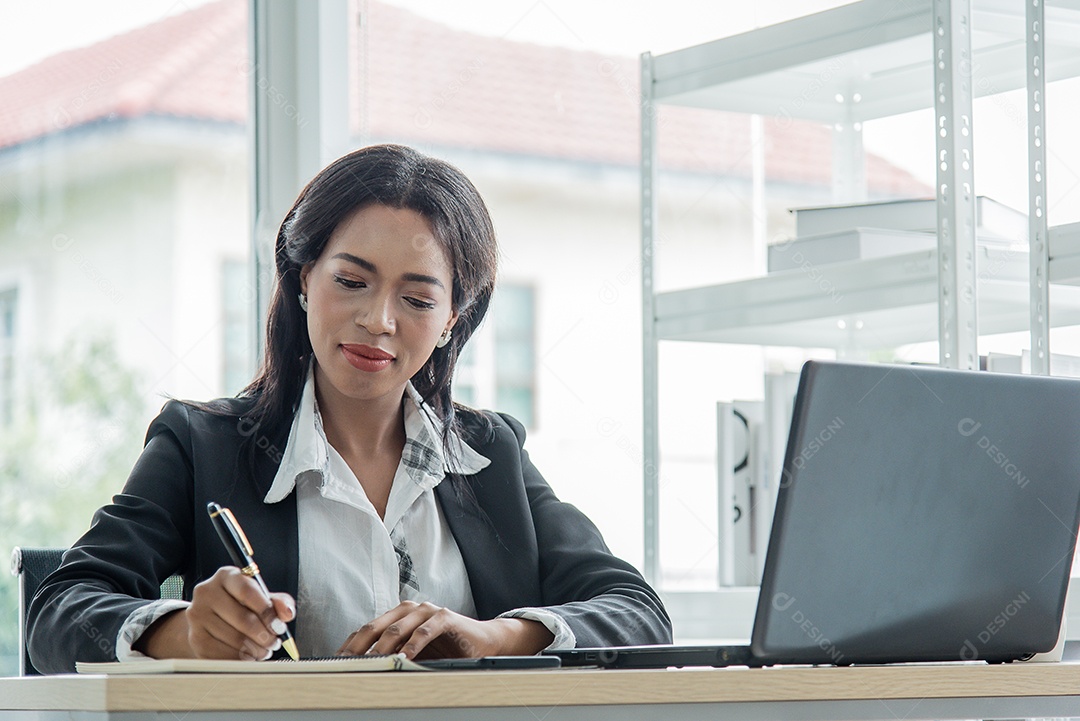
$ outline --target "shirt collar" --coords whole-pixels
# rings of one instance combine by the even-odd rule
[[[490,465],[490,460],[470,447],[455,432],[450,436],[451,460],[445,457],[442,440],[442,423],[409,381],[402,399],[406,440],[401,462],[411,480],[425,489],[434,487],[450,472],[462,475],[471,475]],[[281,462],[270,489],[264,498],[264,503],[276,503],[287,497],[294,490],[298,476],[312,471],[323,477],[327,476],[329,465],[329,450],[315,396],[315,385],[313,369],[309,368],[300,403],[295,414]]]

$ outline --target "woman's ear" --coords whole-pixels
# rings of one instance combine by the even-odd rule
[[[456,309],[452,311],[452,314],[443,332],[450,330],[455,326],[460,314],[458,312]]]
[[[312,268],[311,264],[307,264],[302,266],[299,272],[300,290],[306,297],[307,293],[307,278]]]

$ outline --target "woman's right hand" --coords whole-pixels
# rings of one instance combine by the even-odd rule
[[[282,645],[278,636],[295,615],[295,602],[288,593],[271,593],[269,602],[255,581],[241,573],[237,567],[221,567],[211,578],[195,586],[191,604],[186,608],[164,616],[149,627],[136,642],[134,649],[154,658],[172,658],[183,657],[250,660],[265,660]]]

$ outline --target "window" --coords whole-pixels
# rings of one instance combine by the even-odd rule
[[[148,425],[167,397],[205,401],[235,391],[249,379],[253,324],[244,305],[246,273],[236,268],[250,253],[248,114],[250,66],[247,53],[248,5],[240,0],[187,0],[181,3],[61,3],[62,8],[25,4],[17,17],[4,17],[14,34],[0,52],[0,93],[6,108],[0,115],[0,511],[0,525],[14,544],[68,546],[85,528],[94,510],[119,490],[138,453]],[[16,592],[13,578],[0,577],[0,675],[17,671]]]
[[[486,320],[467,344],[457,364],[454,391],[455,400],[469,406],[492,409],[508,413],[519,420],[530,429],[535,427],[537,418],[536,369],[536,290],[528,285],[499,284]]]
[[[0,292],[0,427],[12,424],[14,413],[15,367],[15,322],[17,302],[17,291],[13,289]]]
[[[250,269],[247,260],[226,259],[222,265],[222,312],[223,316],[222,359],[222,380],[224,391],[227,395],[234,395],[248,385],[253,376],[253,303],[254,287],[250,279]]]
[[[515,417],[529,428],[536,426],[536,383],[535,340],[536,312],[535,291],[532,287],[521,285],[502,285],[498,289],[494,306],[495,336],[495,378],[496,390],[495,407]]]
[[[471,407],[479,405],[476,385],[477,365],[476,358],[477,354],[476,349],[480,339],[475,335],[466,345],[457,362],[455,370],[456,375],[452,388],[455,401]]]

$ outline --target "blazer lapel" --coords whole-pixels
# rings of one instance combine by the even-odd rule
[[[281,460],[280,456],[267,452],[262,455],[256,464],[254,481],[255,495],[253,501],[261,506],[260,512],[255,515],[266,523],[262,533],[274,540],[263,553],[276,552],[279,556],[276,563],[270,565],[278,569],[275,587],[271,587],[272,591],[286,591],[296,600],[298,595],[298,576],[299,552],[297,504],[295,491],[277,503],[265,504],[263,500],[269,491]],[[264,572],[264,578],[270,586],[270,579]],[[281,442],[277,448],[284,448],[284,441]]]
[[[460,499],[454,489],[450,478],[446,478],[434,488],[448,524],[460,550],[469,578],[478,616],[482,620],[490,619],[507,610],[524,605],[520,597],[522,588],[531,587],[515,578],[522,570],[517,566],[509,549],[503,542],[496,529],[477,503],[468,498]],[[479,475],[491,471],[490,467]]]

